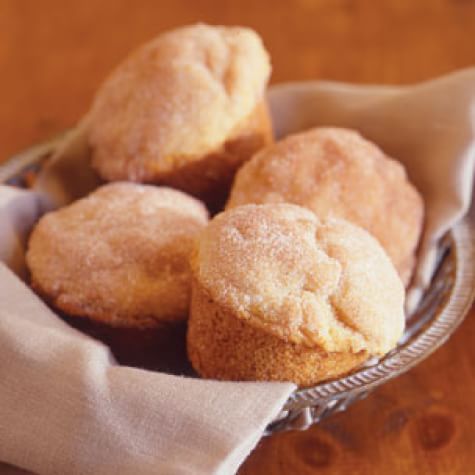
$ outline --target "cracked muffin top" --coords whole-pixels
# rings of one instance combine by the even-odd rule
[[[404,283],[409,284],[415,261],[415,253],[422,230],[424,207],[421,196],[409,180],[402,164],[390,158],[378,147],[355,131],[341,128],[319,127],[288,136],[279,142],[263,149],[242,167],[236,176],[227,207],[232,207],[250,203],[260,204],[267,203],[289,202],[308,208],[321,218],[332,217],[344,219],[362,227],[377,239],[391,258]]]
[[[48,213],[41,218],[31,234],[26,258],[31,274],[32,286],[52,304],[70,315],[89,318],[116,327],[154,327],[164,322],[187,319],[191,286],[191,274],[189,259],[195,237],[207,225],[208,217],[205,207],[197,200],[183,193],[169,188],[118,182],[100,187],[88,196],[58,210]]]
[[[173,170],[182,163],[215,151],[252,112],[263,98],[271,69],[269,57],[259,36],[251,29],[239,27],[217,27],[199,24],[181,28],[162,34],[133,53],[113,72],[98,91],[90,112],[90,144],[92,148],[92,164],[103,178],[108,180],[127,179],[135,181],[148,181],[157,173],[165,173]]]
[[[216,216],[202,233],[192,256],[192,271],[195,279],[214,301],[254,327],[262,329],[286,341],[313,347],[318,346],[328,352],[353,352],[366,351],[372,355],[383,355],[395,346],[404,329],[404,288],[395,268],[378,242],[366,231],[343,220],[335,219],[320,220],[310,211],[293,204],[266,204],[237,207]]]

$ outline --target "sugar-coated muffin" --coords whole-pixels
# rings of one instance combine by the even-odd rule
[[[247,205],[231,209],[216,216],[201,234],[192,255],[192,297],[187,339],[188,354],[194,368],[201,375],[208,378],[235,380],[265,380],[292,381],[301,386],[307,386],[348,373],[370,357],[384,355],[396,345],[404,330],[404,287],[391,261],[379,243],[366,231],[346,221],[332,218],[319,220],[311,211],[292,204]]]
[[[33,288],[55,307],[69,315],[83,317],[115,327],[150,328],[168,322],[185,320],[188,316],[191,282],[189,259],[195,237],[207,224],[207,211],[201,202],[179,191],[145,185],[118,182],[100,187],[88,196],[56,211],[48,213],[41,218],[31,235],[26,256]]]
[[[181,28],[162,34],[130,55],[109,77],[98,91],[90,112],[90,143],[92,151],[92,165],[106,181],[120,180],[164,184],[183,190],[197,196],[208,198],[227,192],[237,168],[255,152],[272,140],[270,120],[265,99],[265,91],[271,70],[269,57],[259,36],[249,28],[214,26],[200,24]]]
[[[240,169],[236,177],[227,206],[229,208],[248,203],[267,203],[290,202],[309,208],[322,218],[333,217],[345,219],[364,228],[377,238],[391,258],[404,283],[408,284],[414,267],[416,250],[422,229],[424,209],[421,196],[408,180],[404,167],[398,162],[389,158],[374,144],[366,140],[358,132],[337,128],[316,128],[308,131],[292,135],[273,145],[267,147],[258,153]]]

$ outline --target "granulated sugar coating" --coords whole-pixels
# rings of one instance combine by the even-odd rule
[[[190,294],[190,270],[188,260],[194,238],[208,222],[207,211],[200,202],[176,190],[128,183],[116,183],[101,187],[87,197],[59,210],[46,214],[39,222],[31,235],[27,256],[33,287],[56,307],[70,315],[86,317],[114,326],[135,327],[153,327],[164,321],[182,320],[187,318]]]
[[[110,76],[98,91],[91,110],[90,143],[92,147],[92,164],[103,178],[111,181],[125,179],[133,181],[172,184],[193,193],[204,192],[209,183],[203,184],[197,178],[198,172],[194,169],[189,171],[193,179],[176,181],[175,172],[195,162],[208,158],[202,173],[210,175],[222,174],[221,165],[210,166],[208,154],[215,154],[211,160],[218,162],[228,141],[239,141],[241,128],[249,143],[243,156],[228,158],[233,173],[240,163],[269,141],[270,127],[266,108],[260,110],[271,69],[268,55],[258,35],[250,29],[237,27],[214,27],[201,24],[182,28],[164,33],[129,56]]]
[[[290,136],[276,144],[267,147],[257,154],[239,170],[233,186],[227,208],[249,203],[269,203],[290,202],[309,208],[322,218],[333,217],[345,219],[364,228],[377,238],[391,258],[405,284],[409,283],[415,260],[415,252],[422,229],[423,219],[423,201],[417,190],[411,185],[401,164],[389,158],[376,146],[362,137],[355,131],[333,128],[316,128],[308,131]]]
[[[195,368],[203,375],[228,379],[252,379],[271,374],[271,379],[285,379],[299,369],[289,360],[292,369],[289,374],[275,365],[277,360],[282,367],[282,354],[298,356],[303,372],[299,378],[291,378],[305,385],[346,372],[369,356],[385,354],[395,346],[404,329],[404,287],[391,261],[377,241],[364,230],[345,221],[336,219],[319,220],[311,211],[292,204],[269,204],[238,206],[215,217],[201,235],[192,257],[193,291],[188,341],[189,354]],[[260,346],[251,351],[252,341],[241,342],[244,335],[252,335]],[[237,356],[241,346],[247,350],[243,356]],[[257,361],[258,355],[266,353],[267,358]],[[226,366],[216,360],[218,356],[226,361]],[[280,353],[272,357],[273,350]]]

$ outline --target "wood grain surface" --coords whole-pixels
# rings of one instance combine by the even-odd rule
[[[198,21],[213,23],[249,25],[259,31],[273,56],[273,82],[321,78],[363,83],[411,83],[475,64],[475,1],[467,0],[236,0],[179,0],[167,1],[85,0],[74,2],[59,0],[0,0],[0,160],[37,141],[47,138],[73,124],[86,110],[96,87],[106,74],[128,51],[165,29]],[[262,440],[240,471],[240,475],[329,474],[475,474],[475,315],[473,309],[462,327],[446,345],[414,370],[381,388],[343,414],[338,415],[307,431],[286,433]]]

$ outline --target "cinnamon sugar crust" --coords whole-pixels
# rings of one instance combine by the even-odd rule
[[[271,137],[268,113],[263,119],[257,106],[264,101],[264,94],[271,70],[269,57],[258,35],[248,28],[234,27],[216,27],[199,24],[178,29],[162,34],[130,55],[109,77],[98,91],[91,109],[90,143],[92,150],[92,165],[104,179],[168,184],[168,177],[176,177],[177,172],[213,154],[217,169],[207,166],[203,174],[221,174],[220,153],[227,142],[253,136],[253,146],[233,159],[228,167],[224,167],[227,174],[233,173],[239,165],[261,147],[269,142]],[[219,180],[180,181],[180,188],[199,196],[219,184]]]
[[[422,229],[424,209],[421,196],[408,180],[404,167],[398,162],[389,158],[376,146],[354,131],[335,128],[317,128],[293,135],[260,151],[237,172],[227,208],[249,203],[269,203],[290,202],[310,209],[320,218],[333,217],[345,219],[364,228],[377,238],[391,258],[405,284],[409,282],[415,262],[415,253]]]
[[[393,348],[402,334],[404,326],[404,288],[391,261],[377,241],[364,230],[342,220],[334,219],[320,220],[309,210],[290,204],[268,204],[237,207],[216,216],[202,233],[192,257],[192,270],[197,291],[206,293],[214,305],[250,326],[287,342],[327,352],[365,353],[369,355],[383,355]]]
[[[51,304],[68,314],[84,317],[118,327],[154,327],[163,322],[187,319],[190,295],[190,269],[188,261],[195,237],[207,224],[207,211],[199,201],[175,190],[128,183],[115,183],[101,187],[86,197],[42,217],[32,232],[26,256],[33,287]]]

